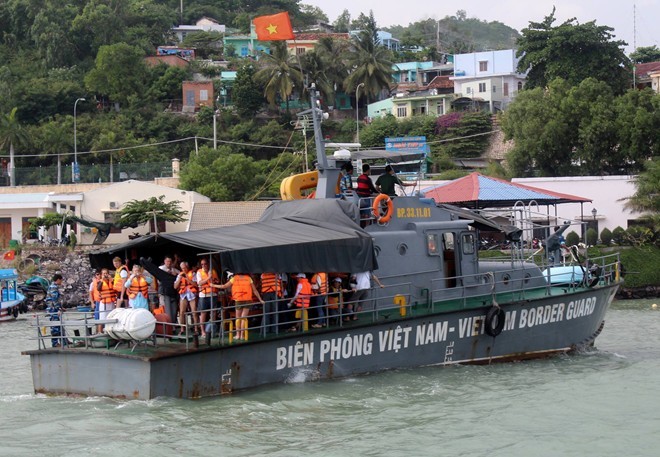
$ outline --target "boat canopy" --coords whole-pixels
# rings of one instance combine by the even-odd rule
[[[277,201],[268,207],[258,222],[234,226],[186,232],[146,236],[90,254],[91,264],[96,267],[109,265],[111,256],[117,255],[137,260],[141,257],[161,258],[165,254],[177,253],[184,259],[193,260],[193,256],[204,254],[218,254],[222,268],[238,273],[287,272],[354,272],[371,271],[377,268],[372,236],[359,227],[359,208],[352,202],[331,199],[325,200],[311,200]]]

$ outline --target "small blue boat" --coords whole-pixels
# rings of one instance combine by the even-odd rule
[[[0,322],[4,321],[15,320],[19,313],[21,303],[25,300],[25,296],[17,289],[18,274],[15,269],[0,269],[0,287],[1,291],[0,296]]]

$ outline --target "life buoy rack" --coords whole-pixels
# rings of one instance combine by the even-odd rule
[[[383,224],[388,223],[391,219],[394,212],[393,203],[391,198],[386,194],[380,193],[374,200],[372,207],[372,211],[373,215],[378,223]],[[380,212],[381,210],[381,203],[384,202],[387,204],[387,210],[384,215],[381,216]]]
[[[501,333],[504,328],[505,322],[505,312],[498,306],[492,306],[489,310],[486,316],[485,323],[485,332],[489,335],[493,337],[497,336]]]

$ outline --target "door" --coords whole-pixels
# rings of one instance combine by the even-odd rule
[[[8,247],[11,236],[11,218],[0,218],[0,248],[4,248]]]

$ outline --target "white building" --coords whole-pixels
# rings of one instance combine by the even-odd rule
[[[491,112],[504,110],[523,87],[526,76],[517,72],[518,59],[515,50],[510,50],[491,51],[454,55],[454,76],[450,79],[454,81],[454,92],[466,98],[471,99],[476,102],[487,103]]]

